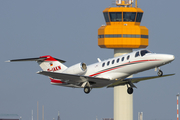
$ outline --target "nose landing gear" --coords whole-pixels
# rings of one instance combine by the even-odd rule
[[[160,69],[157,74],[159,75],[157,76],[162,76],[163,74],[163,73]]]
[[[162,76],[163,74],[162,70],[158,67],[156,67],[155,70],[156,72],[158,70],[157,74],[159,75],[157,76]]]

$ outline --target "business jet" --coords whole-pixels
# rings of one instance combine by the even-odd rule
[[[87,66],[84,62],[81,62],[72,66],[68,67],[64,66],[65,61],[60,59],[54,58],[50,55],[38,57],[39,58],[34,58],[18,59],[10,60],[7,62],[26,61],[36,61],[42,69],[44,71],[40,71],[36,73],[39,74],[44,75],[49,77],[52,85],[56,85],[61,86],[77,88],[84,88],[84,91],[87,95],[91,90],[92,88],[113,87],[123,85],[127,85],[127,91],[128,95],[133,93],[133,88],[137,87],[133,84],[145,80],[154,79],[154,78],[170,76],[175,75],[173,74],[169,74],[163,75],[162,71],[159,67],[169,63],[173,61],[176,58],[172,55],[166,54],[159,54],[153,53],[145,49],[140,50],[117,57],[113,58],[112,58],[102,61],[98,58],[98,62]],[[152,69],[154,68],[158,71],[156,76],[139,77],[135,78],[129,78],[127,77],[132,75],[146,70]]]

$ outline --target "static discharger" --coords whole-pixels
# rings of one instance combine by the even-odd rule
[[[135,7],[132,7],[132,6],[134,2],[133,0],[117,0],[116,3],[117,7],[112,7],[106,8],[103,12],[104,17],[105,19],[106,25],[102,26],[98,29],[98,43],[99,47],[104,48],[133,48],[131,49],[140,48],[146,48],[148,45],[148,37],[149,39],[148,29],[144,26],[140,26],[141,20],[143,15],[143,11],[141,8],[137,8],[137,1],[135,1]]]

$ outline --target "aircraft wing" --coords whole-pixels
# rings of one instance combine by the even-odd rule
[[[113,83],[113,84],[106,86],[109,87],[113,87],[121,85],[126,85],[124,84],[132,83],[133,86],[133,83],[137,83],[141,81],[152,79],[165,77],[174,75],[176,74],[165,74],[167,75],[159,76],[154,76],[140,77],[130,78],[126,78],[122,80],[118,80],[118,81]]]
[[[78,84],[83,83],[87,81],[90,83],[92,88],[98,88],[106,86],[112,83],[112,81],[108,79],[102,78],[97,78],[88,76],[84,76],[71,74],[62,73],[52,72],[45,71],[41,71],[36,73],[40,74],[51,77],[51,78],[60,79],[62,79],[60,80],[70,84],[74,84],[78,85],[76,84],[80,83]]]

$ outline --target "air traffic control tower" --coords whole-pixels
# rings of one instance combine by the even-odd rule
[[[112,7],[106,8],[103,12],[106,23],[106,25],[102,25],[98,30],[98,43],[99,47],[104,48],[114,49],[114,57],[115,57],[128,53],[132,52],[132,49],[146,48],[148,45],[148,29],[144,26],[140,26],[141,21],[143,14],[143,10],[137,7],[137,0],[135,2],[135,7],[133,7],[133,0],[116,0],[116,3],[117,7]],[[114,120],[133,120],[133,94],[129,95],[127,92],[127,85],[123,86],[120,86],[114,87]]]

